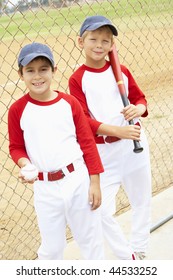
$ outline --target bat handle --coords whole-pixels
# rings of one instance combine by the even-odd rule
[[[134,145],[134,149],[132,150],[136,153],[139,153],[143,151],[143,147],[141,146],[139,141],[135,140],[133,140]],[[134,124],[133,120],[132,120],[128,122],[130,123],[128,124]]]
[[[139,153],[143,151],[143,146],[142,148],[139,142],[140,141],[135,140],[133,141],[134,143],[134,149],[132,150],[136,153]]]
[[[121,77],[119,80],[118,78],[117,84],[119,88],[119,90],[121,97],[124,107],[128,106],[130,104],[126,94],[125,86],[124,85],[123,80]],[[139,153],[143,151],[143,147],[141,147],[140,142],[136,140],[133,140],[134,144],[134,149],[132,150],[136,153]],[[134,121],[132,120],[128,122],[130,123],[128,124],[130,124],[134,125]],[[120,72],[121,74],[121,71]]]

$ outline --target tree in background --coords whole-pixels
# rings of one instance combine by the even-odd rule
[[[4,9],[7,5],[8,1],[6,0],[0,0],[0,11]]]
[[[57,8],[67,7],[69,4],[69,2],[73,2],[75,3],[80,1],[78,0],[22,0],[24,1],[20,0],[0,0],[0,14],[4,13],[8,14],[9,13],[13,13],[16,9],[21,12],[25,11],[29,9],[36,8],[42,6],[50,6],[52,5]]]

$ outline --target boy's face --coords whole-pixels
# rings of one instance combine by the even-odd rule
[[[102,27],[98,29],[93,31],[87,31],[87,34],[82,37],[80,37],[78,41],[79,45],[80,48],[84,50],[86,57],[86,63],[90,65],[87,65],[93,67],[101,66],[105,64],[105,58],[110,51],[112,50],[113,40],[113,36],[112,31],[106,28]]]
[[[22,75],[19,71],[20,78],[24,81],[26,86],[29,90],[29,92],[32,98],[37,99],[43,99],[49,96],[50,92],[51,80],[52,82],[53,75],[56,70],[56,67],[54,72],[53,73],[52,68],[48,60],[43,58],[37,58],[32,61],[28,64],[22,68]]]

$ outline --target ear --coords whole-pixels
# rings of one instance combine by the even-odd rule
[[[18,74],[21,80],[23,81],[23,76],[20,70],[18,70]]]
[[[55,74],[57,70],[57,64],[54,68],[53,74]]]
[[[78,45],[82,50],[83,48],[84,42],[82,37],[78,37]]]
[[[113,49],[113,45],[112,45],[109,52],[111,52]]]
[[[112,44],[110,49],[110,53],[113,49],[114,43],[114,41],[113,39]]]

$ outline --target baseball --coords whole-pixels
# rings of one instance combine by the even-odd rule
[[[27,164],[27,165],[22,168],[21,168],[20,172],[21,174],[24,178],[26,180],[30,181],[36,179],[38,176],[38,171],[36,167],[32,164]]]

